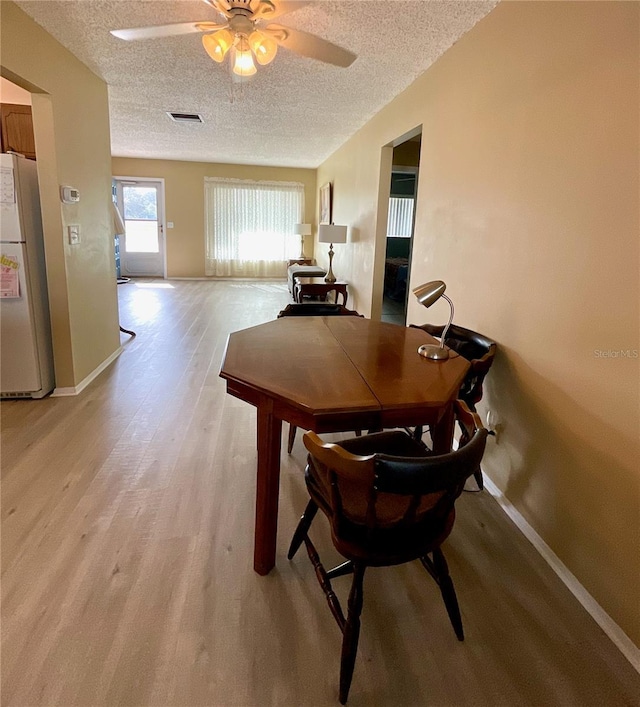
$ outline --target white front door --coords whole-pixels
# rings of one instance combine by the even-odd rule
[[[121,238],[120,250],[121,276],[164,276],[164,227],[162,222],[161,183],[149,181],[116,180],[117,203],[124,220],[126,232]]]

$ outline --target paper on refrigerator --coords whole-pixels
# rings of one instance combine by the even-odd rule
[[[0,257],[0,298],[20,298],[19,272],[19,264],[16,257],[2,254]]]

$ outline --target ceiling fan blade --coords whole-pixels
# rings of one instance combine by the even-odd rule
[[[227,18],[231,17],[229,10],[230,6],[228,0],[204,0],[205,3],[211,6],[218,12],[222,15]]]
[[[111,30],[111,34],[126,41],[154,38],[166,37],[201,32],[212,32],[227,27],[227,24],[218,24],[206,21],[198,22],[176,23],[172,24],[129,29]]]
[[[357,57],[353,53],[315,35],[306,32],[275,24],[270,24],[260,30],[271,37],[280,45],[300,55],[345,68],[351,65]]]
[[[313,0],[273,0],[253,0],[251,4],[255,19],[261,18],[270,20],[302,8],[308,5],[313,4]]]

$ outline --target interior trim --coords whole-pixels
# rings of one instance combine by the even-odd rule
[[[638,673],[640,673],[640,650],[596,601],[511,502],[506,498],[502,492],[490,479],[487,475],[483,473],[484,479],[484,487],[496,500],[502,509],[535,548],[555,573],[605,633],[613,642]]]
[[[123,351],[123,346],[121,346],[117,349],[84,379],[76,386],[72,387],[56,387],[51,394],[51,397],[65,397],[78,395],[81,392],[111,364]]]

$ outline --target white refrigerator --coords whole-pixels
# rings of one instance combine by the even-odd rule
[[[0,398],[42,398],[54,389],[54,370],[42,224],[36,163],[17,154],[2,153],[0,159]]]

